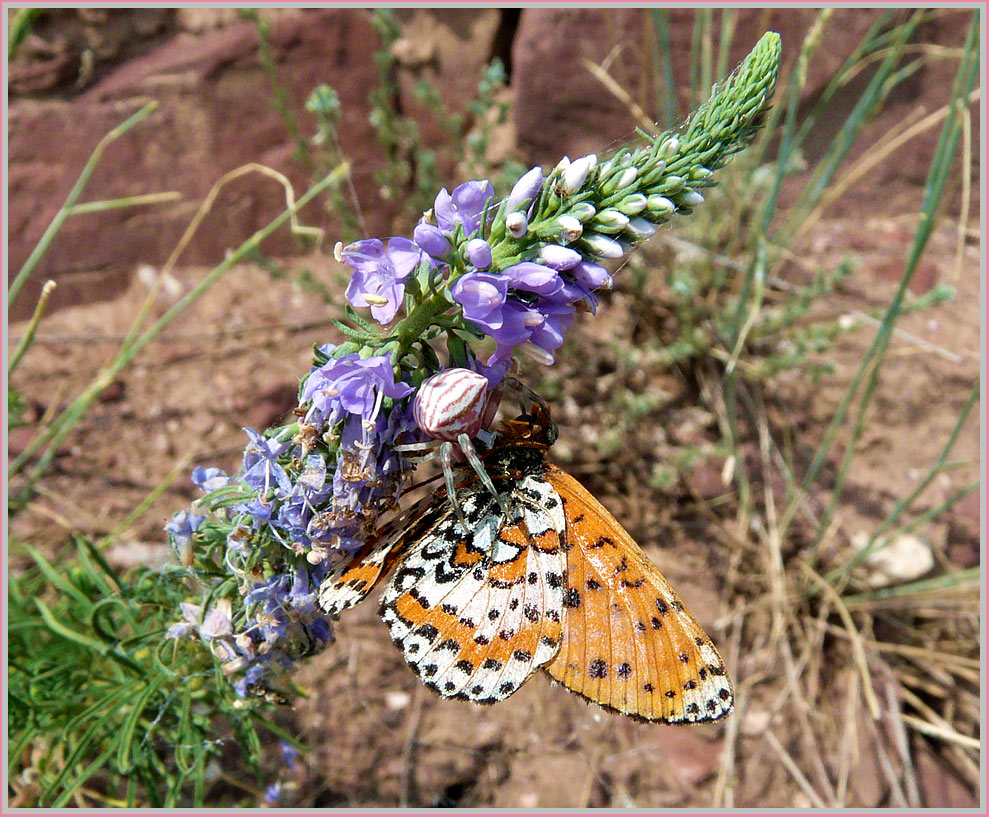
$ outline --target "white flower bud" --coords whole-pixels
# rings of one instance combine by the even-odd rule
[[[555,168],[554,171],[561,174],[569,168],[571,163],[568,156],[564,156],[558,163]]]
[[[634,218],[630,220],[627,231],[633,235],[637,240],[641,241],[647,239],[656,233],[657,229],[654,225],[645,219],[641,218]]]
[[[615,209],[610,208],[599,213],[592,223],[594,228],[604,232],[615,233],[619,232],[625,228],[629,223],[629,219],[626,215]]]
[[[528,224],[527,216],[521,211],[508,214],[506,218],[506,227],[508,231],[514,238],[519,238],[526,234]]]
[[[704,196],[697,191],[688,189],[688,190],[678,195],[678,199],[682,207],[692,208],[704,202]]]
[[[561,183],[561,187],[566,193],[573,194],[580,190],[586,180],[588,175],[597,166],[597,158],[595,154],[590,154],[572,162],[563,172]]]
[[[680,140],[674,136],[667,139],[660,148],[659,155],[666,157],[674,155],[679,150]]]
[[[591,253],[599,257],[607,259],[615,259],[621,257],[625,252],[623,246],[617,241],[599,233],[595,233],[590,235],[585,235],[582,240]]]
[[[571,243],[580,238],[583,232],[583,226],[578,219],[570,215],[565,215],[558,218],[557,223],[560,228],[560,238],[566,243]]]
[[[596,215],[596,208],[588,202],[579,202],[571,206],[570,210],[570,214],[584,224]]]
[[[690,178],[693,180],[705,180],[713,176],[712,171],[704,167],[693,168],[690,174]]]
[[[635,193],[628,196],[617,205],[617,209],[626,215],[631,216],[637,215],[647,208],[647,200],[644,194],[639,193]]]
[[[638,170],[633,166],[626,169],[619,178],[616,189],[621,189],[634,183],[638,175]]]
[[[647,203],[647,207],[649,211],[659,216],[672,215],[676,209],[676,205],[669,199],[665,197],[657,195],[648,196]]]

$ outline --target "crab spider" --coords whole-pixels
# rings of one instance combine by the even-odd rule
[[[462,527],[467,531],[467,524],[456,496],[454,468],[456,464],[456,447],[476,472],[482,483],[495,498],[504,512],[508,511],[504,498],[498,493],[473,444],[474,438],[489,446],[495,434],[487,429],[493,422],[505,385],[541,404],[541,399],[518,381],[510,376],[493,389],[483,375],[467,369],[453,368],[438,373],[427,379],[418,389],[413,406],[415,419],[420,428],[433,439],[425,442],[396,446],[395,450],[400,453],[427,452],[425,456],[414,459],[420,461],[433,457],[438,449],[448,495]]]

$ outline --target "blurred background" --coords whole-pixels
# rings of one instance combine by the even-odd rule
[[[323,233],[278,230],[251,251],[112,378],[57,446],[10,519],[12,566],[28,571],[27,544],[57,561],[78,534],[101,541],[107,562],[119,570],[168,562],[162,525],[197,495],[187,475],[198,464],[237,470],[246,426],[262,429],[290,413],[314,345],[332,341],[347,277],[330,252],[336,240],[408,234],[441,187],[490,177],[502,193],[525,168],[591,152],[606,155],[646,127],[675,127],[770,29],[782,34],[784,65],[765,133],[726,170],[693,216],[679,218],[625,262],[596,317],[582,316],[552,370],[528,363],[523,378],[550,402],[562,436],[551,454],[610,508],[665,573],[718,645],[734,676],[739,706],[723,723],[691,727],[638,724],[587,705],[539,676],[495,708],[439,700],[419,686],[369,603],[347,612],[336,627],[336,641],[295,678],[308,696],[278,713],[278,724],[312,748],[291,764],[265,746],[260,779],[244,773],[234,744],[209,771],[206,804],[261,803],[266,782],[282,784],[279,803],[303,807],[973,807],[979,803],[979,371],[980,135],[978,88],[964,67],[980,47],[972,10],[346,9],[9,9],[8,281],[31,266],[8,306],[13,347],[25,334],[46,280],[56,282],[33,343],[12,374],[8,455],[17,463],[36,463],[32,440],[110,361],[143,304],[164,315],[231,251],[284,210],[287,183],[296,195],[346,161],[342,182],[301,210],[300,222]],[[139,197],[123,206],[73,210],[53,237],[49,229],[101,138],[151,101],[157,110],[105,146],[79,202]],[[29,805],[38,784],[21,775],[13,792]],[[96,778],[81,803],[108,804]]]

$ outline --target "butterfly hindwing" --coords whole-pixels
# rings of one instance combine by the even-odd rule
[[[483,487],[478,487],[459,497],[470,530],[465,534],[452,513],[407,554],[382,596],[381,614],[408,662],[426,684],[444,696],[489,703],[503,699],[517,690],[537,667],[551,660],[560,646],[565,560],[561,542],[564,526],[562,504],[546,482],[527,478],[507,481],[508,518]]]
[[[321,580],[318,593],[319,605],[329,614],[336,614],[362,601],[392,570],[402,559],[408,549],[442,521],[448,509],[429,498],[413,506],[410,511],[381,529],[350,557],[331,567]]]
[[[565,503],[568,576],[564,596],[564,624],[562,648],[545,670],[572,691],[613,710],[641,719],[672,723],[716,720],[731,711],[733,695],[724,662],[704,632],[662,575],[610,513],[572,477],[550,465],[545,477]]]

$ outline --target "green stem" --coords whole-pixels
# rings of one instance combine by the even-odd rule
[[[436,319],[450,308],[450,303],[446,298],[445,287],[427,298],[417,306],[413,310],[402,323],[396,334],[399,345],[398,359],[404,356],[411,348],[412,344],[420,338],[426,330],[434,323]]]
[[[23,337],[14,353],[8,366],[8,377],[13,373],[33,341],[41,318],[44,312],[51,294],[56,287],[56,283],[50,280],[44,285],[32,317]]]
[[[265,227],[255,233],[216,267],[194,288],[175,304],[152,326],[132,343],[120,351],[117,356],[44,432],[38,435],[10,465],[8,474],[13,475],[47,442],[48,448],[36,464],[22,490],[13,500],[12,504],[24,501],[30,490],[47,467],[58,447],[100,394],[143,348],[160,334],[162,330],[224,275],[230,268],[257,249],[261,242],[290,219],[303,207],[327,188],[338,183],[346,168],[338,168],[312,187],[294,203]]]
[[[84,189],[107,147],[114,141],[152,114],[158,107],[158,101],[151,101],[134,114],[104,136],[97,145],[67,197],[65,202],[56,215],[11,284],[8,291],[8,306],[14,302],[20,290],[48,248],[64,222],[70,216],[70,210]]]

